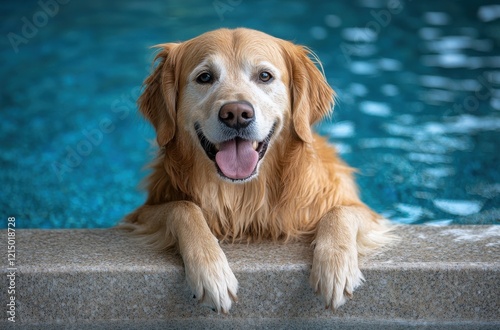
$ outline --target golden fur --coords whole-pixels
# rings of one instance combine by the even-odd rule
[[[338,308],[363,280],[358,264],[358,256],[366,254],[390,241],[387,222],[360,201],[352,175],[353,170],[338,158],[333,147],[311,131],[311,125],[329,114],[334,103],[334,92],[311,59],[312,54],[308,49],[254,30],[242,29],[219,29],[182,43],[159,44],[158,64],[145,82],[145,89],[139,100],[140,111],[155,127],[160,150],[147,182],[148,197],[145,204],[127,217],[122,226],[143,237],[157,248],[177,248],[184,261],[188,283],[198,298],[219,311],[227,312],[236,298],[237,282],[217,241],[304,240],[313,243],[315,250],[311,278],[313,289],[321,294],[327,307]],[[268,133],[271,119],[277,124],[267,151],[257,166],[253,177],[236,182],[221,177],[212,161],[203,151],[193,125],[200,122],[205,132],[217,135],[209,121],[224,102],[246,100],[256,108],[256,129]],[[220,72],[217,83],[207,86],[197,83],[194,78],[200,65]],[[268,66],[277,78],[270,83],[255,82],[253,71],[256,66]]]

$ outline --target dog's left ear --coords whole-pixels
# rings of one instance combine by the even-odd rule
[[[316,66],[311,57],[320,65],[316,55],[310,49],[285,41],[283,48],[288,67],[290,78],[290,91],[292,106],[292,120],[294,129],[299,138],[306,143],[311,143],[313,140],[311,126],[331,112],[334,105],[335,97],[335,93],[326,80],[323,74]]]

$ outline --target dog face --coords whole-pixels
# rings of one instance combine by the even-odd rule
[[[207,33],[183,43],[158,45],[162,49],[156,58],[162,59],[155,71],[146,81],[146,88],[139,101],[141,112],[155,125],[159,145],[166,145],[177,136],[177,143],[192,144],[214,164],[213,169],[221,178],[233,182],[245,182],[256,176],[262,161],[285,127],[296,133],[295,137],[309,144],[312,139],[310,125],[329,112],[333,103],[333,92],[312,62],[306,49],[257,31],[245,29],[227,30],[223,29]]]
[[[210,35],[206,41],[192,44],[192,51],[201,53],[200,59],[194,62],[195,66],[186,72],[178,109],[178,118],[184,129],[190,132],[192,140],[198,140],[207,157],[213,161],[220,176],[225,179],[233,181],[247,181],[256,175],[260,164],[275,136],[279,134],[286,115],[290,113],[290,104],[287,86],[288,77],[284,62],[275,43],[270,43],[260,47],[256,43],[257,39],[245,36],[235,48],[225,47],[203,50],[200,45],[214,43]]]

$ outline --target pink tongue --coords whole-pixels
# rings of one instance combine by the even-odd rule
[[[258,160],[258,153],[252,147],[252,143],[253,142],[237,138],[232,140],[224,142],[220,145],[220,149],[217,153],[215,158],[218,165],[223,174],[228,177],[234,179],[243,179],[249,177],[255,170]]]

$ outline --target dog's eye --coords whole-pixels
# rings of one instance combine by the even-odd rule
[[[268,82],[272,80],[273,78],[273,77],[269,72],[265,71],[264,71],[259,74],[259,80],[262,82]]]
[[[212,74],[211,74],[207,72],[203,72],[205,73],[201,73],[196,79],[196,82],[200,84],[209,84],[213,82],[213,78]]]

